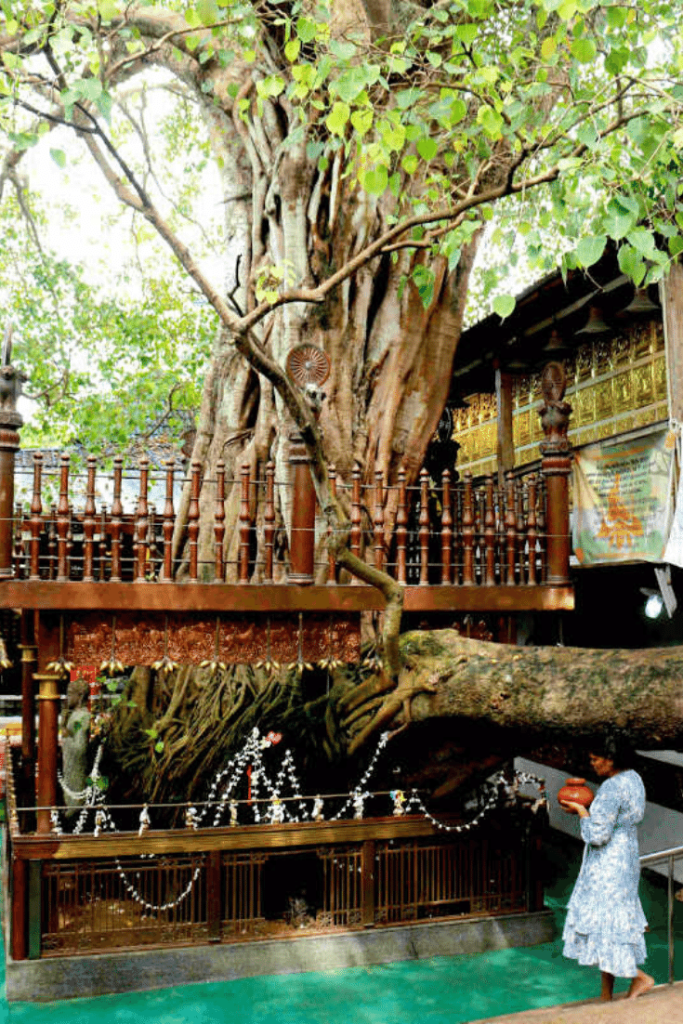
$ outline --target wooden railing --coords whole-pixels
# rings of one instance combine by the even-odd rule
[[[456,484],[447,469],[436,486],[423,469],[418,486],[408,487],[402,471],[396,484],[388,487],[380,472],[371,486],[363,485],[359,468],[354,470],[349,487],[337,487],[335,469],[331,471],[333,486],[350,511],[350,549],[405,585],[506,586],[543,586],[549,577],[546,485],[542,473],[519,478],[510,472],[502,488],[490,476],[475,485],[469,472]],[[30,509],[18,503],[12,523],[12,578],[16,580],[95,583],[171,583],[178,575],[172,547],[176,518],[177,469],[171,461],[165,472],[165,502],[160,511],[149,502],[149,463],[143,458],[136,469],[138,494],[134,508],[124,508],[122,500],[123,460],[115,459],[112,477],[98,479],[96,459],[88,458],[87,478],[71,475],[69,455],[62,455],[58,481],[58,500],[48,508],[43,498],[43,455],[34,454],[33,493]],[[277,511],[284,504],[281,492],[294,486],[291,481],[276,481],[273,463],[267,466],[263,479],[252,478],[248,464],[242,467],[240,480],[227,480],[221,463],[215,479],[201,478],[201,464],[194,462],[189,475],[190,496],[187,519],[187,554],[182,576],[190,583],[273,584],[276,576],[275,549],[289,549],[291,564],[312,564],[317,540],[325,539],[326,524],[293,525],[288,537]],[[225,494],[232,487],[239,488],[238,542],[232,562],[225,557]],[[200,558],[198,541],[201,504],[205,501],[213,506],[211,558]],[[338,584],[339,575],[333,559],[327,556],[304,581]],[[292,495],[291,504],[298,508],[310,501],[310,483],[306,483]],[[96,492],[102,489],[112,494],[111,506],[97,505]],[[280,572],[280,582],[293,582],[291,573]],[[264,510],[260,524],[255,519],[256,508]]]
[[[8,774],[11,951],[14,960],[139,948],[288,937],[438,920],[531,912],[543,909],[539,867],[540,831],[534,815],[498,809],[494,817],[469,832],[444,831],[423,815],[201,828],[72,835],[38,835],[20,830],[11,757]],[[457,819],[446,815],[441,824],[456,825]]]

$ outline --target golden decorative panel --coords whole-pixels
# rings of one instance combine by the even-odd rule
[[[566,400],[574,407],[570,422],[569,436],[574,446],[581,446],[665,420],[668,416],[667,371],[662,324],[652,322],[634,325],[615,336],[586,341],[565,361],[568,383]],[[470,468],[477,475],[484,473],[484,459],[488,471],[494,471],[497,445],[497,413],[494,394],[481,394],[468,397],[469,409],[456,411],[455,435],[461,446],[458,462],[460,472]],[[516,466],[522,466],[539,458],[538,443],[544,439],[539,414],[542,401],[540,372],[515,378],[513,382],[513,438]]]

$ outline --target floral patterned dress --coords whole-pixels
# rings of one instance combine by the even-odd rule
[[[640,873],[637,826],[645,814],[645,789],[640,777],[634,770],[627,770],[608,778],[601,786],[590,808],[590,815],[581,819],[581,833],[586,845],[581,869],[570,900],[563,935],[565,956],[576,960],[583,965],[598,965],[600,970],[618,977],[631,978],[637,976],[637,966],[646,959],[644,932],[647,924],[638,894],[638,886]]]

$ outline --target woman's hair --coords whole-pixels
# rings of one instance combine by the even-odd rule
[[[635,751],[630,741],[624,736],[614,732],[609,732],[593,737],[589,746],[590,753],[607,758],[613,762],[615,768],[622,770],[632,767],[635,760]]]

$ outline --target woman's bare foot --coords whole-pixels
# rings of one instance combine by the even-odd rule
[[[638,970],[638,974],[632,981],[627,994],[627,999],[636,998],[646,993],[655,986],[654,978]]]
[[[607,972],[601,972],[601,995],[600,997],[601,1001],[611,1001],[613,997],[613,991],[615,979],[613,975]]]

